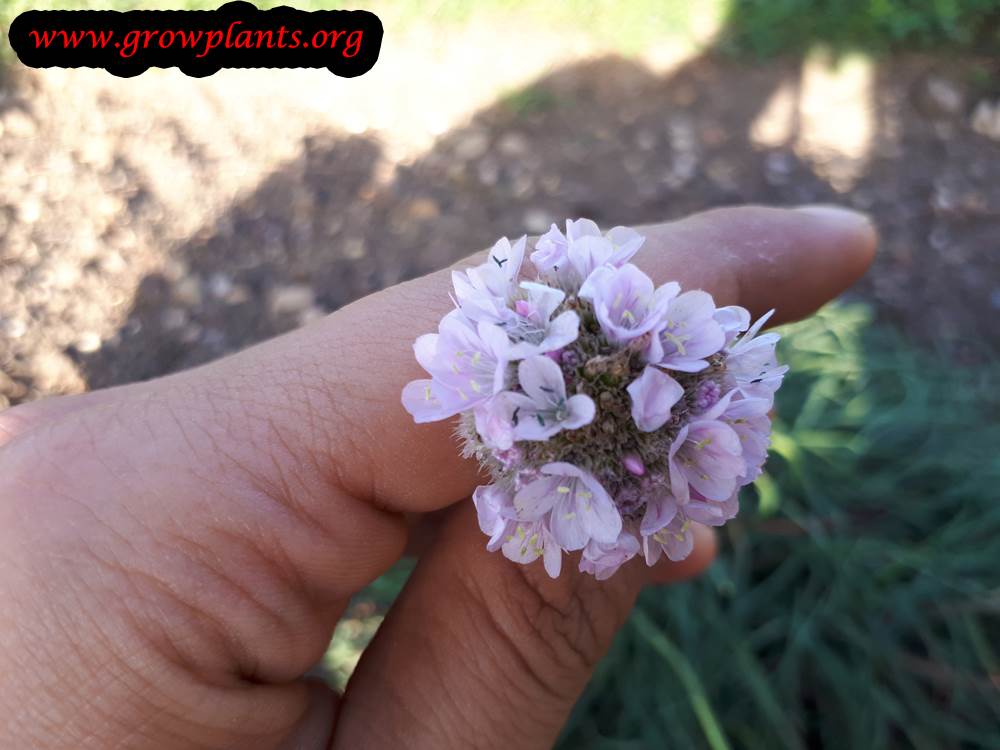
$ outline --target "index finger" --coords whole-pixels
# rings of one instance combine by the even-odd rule
[[[423,375],[411,352],[415,337],[435,330],[439,319],[452,307],[450,270],[446,269],[365,298],[308,327],[215,364],[199,388],[247,389],[240,401],[257,403],[284,442],[300,440],[300,454],[330,461],[329,470],[340,488],[390,510],[428,512],[465,498],[481,480],[475,462],[461,459],[451,422],[416,425],[400,405],[400,391],[408,381]],[[870,265],[877,240],[873,227],[863,215],[829,206],[792,209],[741,207],[709,211],[678,221],[638,228],[648,238],[634,261],[658,283],[678,280],[684,289],[704,289],[713,295],[718,305],[741,304],[756,316],[773,307],[780,323],[810,314],[852,284]],[[482,257],[466,260],[461,266],[481,262]]]

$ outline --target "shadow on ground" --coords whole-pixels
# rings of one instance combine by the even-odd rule
[[[610,225],[663,220],[711,207],[750,202],[784,205],[833,201],[871,212],[884,236],[876,267],[854,293],[868,299],[918,341],[944,341],[950,354],[969,361],[998,350],[1000,331],[990,324],[1000,297],[1000,256],[991,251],[1000,227],[1000,146],[969,129],[969,112],[982,80],[980,60],[946,61],[916,57],[881,60],[870,79],[866,104],[872,125],[862,154],[850,157],[802,143],[803,61],[794,58],[755,66],[706,55],[661,78],[629,59],[607,57],[565,67],[478,113],[467,126],[449,132],[415,163],[388,168],[377,141],[363,136],[310,138],[299,157],[278,169],[251,194],[172,252],[176,274],[148,276],[142,283],[125,327],[96,353],[77,356],[91,388],[147,378],[203,362],[301,324],[375,290],[440,267],[491,243],[498,236],[545,230],[549,222],[582,215]]]

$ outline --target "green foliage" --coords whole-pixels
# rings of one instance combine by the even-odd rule
[[[516,116],[527,116],[544,113],[555,109],[559,104],[558,98],[551,92],[542,86],[530,85],[502,95],[499,100],[500,104]]]
[[[736,52],[766,56],[789,52],[802,52],[815,45],[822,44],[838,50],[860,49],[878,51],[901,49],[948,47],[975,48],[992,53],[1000,39],[1000,3],[996,0],[731,0],[720,42],[722,46]]]
[[[651,748],[866,748],[1000,748],[1000,489],[1000,363],[974,369],[955,368],[945,358],[917,350],[889,329],[872,326],[867,307],[831,306],[812,319],[786,328],[780,356],[793,367],[779,395],[773,449],[767,472],[745,496],[741,515],[723,530],[720,558],[700,581],[644,593],[634,614],[599,667],[564,731],[560,748],[640,750]],[[373,628],[363,622],[338,630],[331,664],[346,675]],[[404,568],[375,584],[380,612],[406,578]]]
[[[765,480],[745,496],[741,516],[724,530],[721,557],[703,580],[644,594],[632,619],[597,672],[566,729],[561,747],[920,748],[1000,748],[999,642],[1000,542],[1000,425],[1000,366],[964,370],[926,353],[918,353],[890,331],[871,327],[865,307],[830,307],[815,318],[787,329],[782,355],[793,367],[779,398],[773,450]]]

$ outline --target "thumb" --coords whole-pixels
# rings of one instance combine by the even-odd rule
[[[642,561],[634,559],[603,583],[566,563],[562,576],[551,580],[540,566],[515,565],[498,554],[487,553],[477,532],[472,503],[464,503],[452,510],[435,545],[424,554],[416,570],[361,660],[343,698],[333,748],[487,748],[516,747],[522,750],[551,747],[578,697],[651,574]],[[657,581],[677,580],[695,575],[708,565],[715,553],[715,537],[709,528],[697,527],[695,550],[684,562],[657,566],[653,573]]]

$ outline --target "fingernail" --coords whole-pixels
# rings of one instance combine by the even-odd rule
[[[866,214],[836,205],[824,204],[813,204],[799,207],[795,210],[818,217],[839,228],[848,229],[871,228],[871,220]]]

